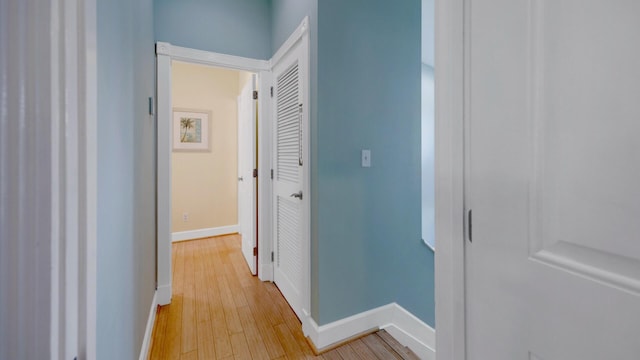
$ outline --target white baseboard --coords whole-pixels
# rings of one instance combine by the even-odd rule
[[[410,348],[420,359],[427,360],[435,360],[435,330],[399,305],[394,303],[394,309],[391,323],[380,328],[384,329],[402,344]]]
[[[361,334],[376,328],[384,329],[403,345],[408,347],[423,360],[430,360],[435,359],[435,330],[410,313],[405,309],[396,303],[386,305],[351,316],[319,327],[309,315],[305,313],[303,324],[303,330],[318,350],[329,348],[333,345],[339,343],[356,335]]]
[[[156,294],[157,304],[160,305],[166,305],[170,304],[172,295],[172,289],[171,285],[162,285],[157,287]]]
[[[149,355],[150,346],[157,310],[158,303],[157,302],[157,290],[153,297],[150,311],[147,324],[145,333],[140,353],[139,360],[147,360]]]
[[[176,242],[210,237],[236,233],[240,231],[240,225],[230,225],[232,226],[227,226],[212,228],[210,228],[172,233],[172,242]]]

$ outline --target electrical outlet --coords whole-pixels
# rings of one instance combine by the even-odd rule
[[[189,213],[185,212],[183,214],[183,222],[188,222],[189,220]]]

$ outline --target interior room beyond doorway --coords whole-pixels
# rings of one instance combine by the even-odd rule
[[[252,180],[243,176],[240,165],[239,148],[238,98],[242,90],[249,82],[254,81],[253,73],[177,61],[172,61],[172,128],[171,181],[172,241],[181,241],[234,233],[242,233],[241,218],[238,212],[248,205],[242,203],[239,182]],[[188,148],[193,143],[201,144],[199,148]]]

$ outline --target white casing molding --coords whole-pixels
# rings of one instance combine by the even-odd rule
[[[466,359],[465,348],[464,234],[464,113],[465,106],[464,73],[465,66],[464,47],[465,29],[464,25],[465,7],[470,2],[463,0],[436,0],[435,9],[435,91],[436,95],[435,142],[435,220],[437,253],[435,257],[435,300],[436,308],[435,321],[438,325],[438,335],[436,339],[439,359],[462,360]]]
[[[171,95],[171,65],[174,60],[210,66],[253,72],[258,74],[259,93],[258,106],[259,118],[266,120],[258,122],[259,151],[258,178],[258,222],[258,260],[259,278],[264,281],[273,280],[273,274],[271,260],[271,184],[270,176],[271,162],[271,127],[270,123],[271,103],[269,95],[271,83],[271,61],[246,58],[175,46],[165,42],[158,42],[156,46],[157,60],[157,115],[158,119],[157,142],[157,190],[159,195],[157,202],[157,221],[158,304],[163,305],[171,303],[171,245],[173,236],[170,229],[171,219],[171,114],[172,110]]]
[[[144,360],[148,359],[150,347],[152,339],[152,335],[156,317],[158,304],[157,299],[157,290],[153,297],[150,310],[142,345],[139,357],[139,360]]]
[[[195,64],[214,66],[220,66],[229,69],[257,72],[270,70],[270,63],[266,60],[261,60],[229,55],[194,49],[177,46],[164,42],[158,42],[156,50],[157,55],[163,55],[168,56],[173,60],[182,61]]]
[[[319,327],[307,313],[303,322],[303,330],[317,349],[321,350],[373,329],[384,329],[403,345],[409,348],[422,359],[429,360],[435,359],[435,330],[396,303],[392,303],[348,317]]]
[[[9,0],[0,2],[0,111],[0,305],[0,358],[71,359],[75,357],[92,359],[96,358],[96,157],[97,92],[96,53],[96,0],[38,1]]]
[[[172,233],[172,242],[177,242],[198,239],[217,236],[237,233],[241,230],[239,225],[230,225],[221,227],[201,229],[188,231],[178,232]]]

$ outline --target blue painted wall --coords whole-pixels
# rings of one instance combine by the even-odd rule
[[[155,252],[155,142],[155,125],[153,119],[147,112],[147,98],[155,94],[154,81],[155,75],[152,0],[98,0],[98,144],[98,197],[97,290],[97,345],[98,359],[134,359],[139,357],[155,286]]]
[[[383,0],[324,0],[318,2],[318,47],[317,102],[315,171],[312,177],[312,185],[316,192],[314,209],[316,225],[311,227],[318,272],[314,292],[319,295],[315,318],[321,325],[395,301],[430,325],[434,325],[433,254],[421,241],[421,0],[394,2]],[[360,149],[372,149],[372,168],[360,168]]]
[[[422,160],[421,164],[422,170],[422,237],[433,247],[435,247],[435,94],[434,69],[430,66],[423,63],[422,68],[422,128],[421,126],[422,148],[421,154]]]
[[[156,41],[168,42],[174,45],[215,52],[258,59],[268,59],[272,56],[271,35],[271,0],[154,0],[155,36]]]

